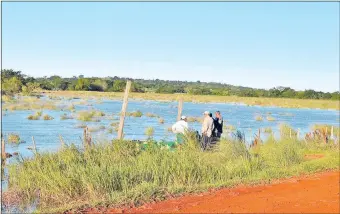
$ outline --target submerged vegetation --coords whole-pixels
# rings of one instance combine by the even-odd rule
[[[19,144],[21,142],[20,137],[19,135],[14,133],[10,133],[9,135],[8,133],[8,139],[7,137],[8,143]]]
[[[54,118],[52,116],[45,114],[43,117],[44,120],[53,120]]]
[[[94,110],[86,111],[85,110],[83,111],[78,112],[78,114],[77,119],[81,121],[91,121],[98,122],[101,121],[97,118],[100,117],[105,116],[105,113],[101,111]]]
[[[23,205],[28,205],[40,196],[38,209],[42,212],[59,212],[84,205],[111,205],[115,206],[131,204],[137,205],[153,200],[162,200],[170,194],[174,195],[186,192],[202,191],[216,187],[226,187],[242,183],[268,182],[273,179],[328,169],[339,169],[338,161],[339,157],[339,145],[299,141],[295,139],[285,139],[277,142],[272,139],[255,147],[249,148],[241,142],[229,140],[222,140],[216,147],[213,152],[201,152],[195,139],[193,135],[184,138],[186,142],[180,149],[171,150],[150,140],[146,142],[146,146],[143,150],[140,144],[128,141],[114,141],[110,143],[101,143],[85,150],[72,146],[67,146],[55,153],[42,153],[32,158],[20,160],[19,163],[9,165],[9,190],[3,194],[4,200],[11,195],[17,197]],[[323,154],[323,158],[312,160],[303,158],[308,154]]]
[[[139,110],[132,112],[128,112],[127,111],[126,116],[135,117],[142,117],[143,115],[143,113]]]

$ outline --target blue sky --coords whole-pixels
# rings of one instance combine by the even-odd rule
[[[74,75],[97,76],[122,76],[134,78],[203,81],[212,81],[266,89],[277,86],[287,86],[298,90],[311,89],[326,91],[339,91],[339,3],[283,3],[225,3],[196,3],[161,3],[120,3],[116,2],[78,3],[67,2],[63,3],[24,3],[2,2],[3,68],[20,70],[32,76],[58,75],[70,77]]]

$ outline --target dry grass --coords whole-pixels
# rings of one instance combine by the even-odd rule
[[[266,98],[248,97],[226,96],[199,95],[175,94],[168,94],[146,93],[130,93],[129,97],[133,99],[155,100],[160,101],[173,101],[177,100],[182,97],[185,102],[195,102],[199,103],[202,102],[207,103],[211,102],[234,103],[243,103],[248,105],[271,106],[276,106],[288,108],[308,108],[331,109],[340,109],[340,103],[336,100],[315,100],[299,99],[277,98]],[[79,91],[45,91],[46,94],[51,94],[68,97],[72,97],[76,96],[83,97],[90,97],[90,96],[107,98],[114,99],[123,99],[123,93],[114,92],[101,92]]]
[[[135,117],[142,117],[143,115],[144,114],[140,111],[139,110],[132,112],[128,112],[127,111],[126,116]]]
[[[163,118],[159,118],[158,122],[161,124],[164,124],[165,120]]]
[[[266,117],[267,121],[275,121],[275,118],[271,116],[268,116]]]
[[[45,114],[43,117],[44,120],[53,120],[54,118],[52,116]]]
[[[9,133],[7,139],[9,143],[18,144],[20,143],[20,137],[19,135],[14,133],[10,133],[10,135]]]
[[[255,120],[258,121],[262,121],[263,119],[264,118],[260,115],[256,115],[258,116],[255,116]]]
[[[150,113],[149,112],[144,115],[147,117],[160,117],[156,114]]]

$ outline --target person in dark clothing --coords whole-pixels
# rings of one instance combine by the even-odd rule
[[[216,111],[215,114],[214,122],[214,126],[215,130],[214,131],[214,135],[219,138],[220,138],[223,132],[223,119],[221,115],[220,111]]]

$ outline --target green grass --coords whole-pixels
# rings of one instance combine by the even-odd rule
[[[85,151],[72,145],[66,147],[55,153],[41,153],[33,158],[20,160],[19,163],[9,165],[9,188],[6,194],[20,198],[21,204],[26,205],[38,198],[36,193],[39,189],[40,197],[39,212],[61,212],[67,209],[79,207],[85,205],[109,205],[116,206],[133,203],[137,205],[154,200],[163,200],[170,194],[179,194],[185,192],[198,192],[207,190],[208,188],[227,187],[242,183],[247,184],[253,184],[261,182],[269,182],[274,179],[307,173],[311,173],[328,169],[339,169],[338,161],[339,157],[338,146],[331,144],[309,143],[301,142],[294,139],[286,139],[278,142],[270,141],[256,147],[248,148],[242,143],[224,140],[219,144],[214,152],[201,152],[192,137],[187,137],[187,142],[179,149],[172,151],[149,141],[145,151],[141,150],[141,146],[133,142],[125,141],[116,141],[99,144]],[[312,160],[303,159],[305,154],[323,154],[324,158]]]
[[[287,124],[283,123],[282,122],[279,126],[280,133],[281,137],[287,138],[288,137],[296,137],[297,135],[297,131],[292,128],[292,127]]]
[[[322,124],[316,124],[314,125],[313,125],[312,129],[313,131],[318,129],[327,134],[327,135],[331,135],[331,133],[332,125]],[[340,132],[340,127],[338,126],[333,126],[333,133],[336,137]]]
[[[272,133],[272,128],[270,127],[264,127],[266,128],[262,128],[262,132],[267,133]]]
[[[149,138],[153,136],[154,134],[154,128],[152,127],[147,127],[145,131],[145,135],[149,137]]]

